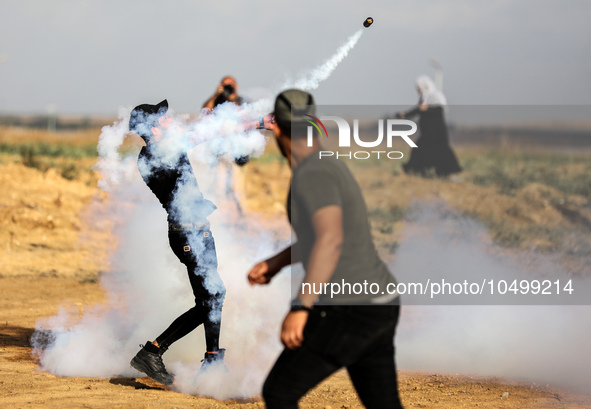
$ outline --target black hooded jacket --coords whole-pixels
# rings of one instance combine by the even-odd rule
[[[142,148],[138,157],[138,168],[144,181],[156,196],[168,214],[168,222],[175,224],[181,224],[201,222],[217,208],[211,201],[204,198],[201,192],[186,152],[179,153],[175,161],[165,161],[158,155],[157,143],[151,143]]]

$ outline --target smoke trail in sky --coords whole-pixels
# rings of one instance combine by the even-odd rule
[[[327,79],[355,46],[364,32],[362,28],[348,38],[348,40],[341,46],[337,50],[334,54],[319,66],[313,69],[306,71],[294,80],[287,80],[277,89],[270,94],[274,96],[284,90],[293,88],[300,89],[307,91],[311,91],[317,89],[321,83]],[[260,114],[268,113],[272,109],[273,103],[273,99],[261,99],[249,105],[249,109]]]
[[[318,86],[332,74],[337,67],[344,59],[357,43],[363,33],[363,29],[360,29],[348,39],[346,43],[337,49],[335,54],[321,65],[307,73],[301,78],[292,83],[287,83],[281,88],[296,88],[310,91],[318,88]]]

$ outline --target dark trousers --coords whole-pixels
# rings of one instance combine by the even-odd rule
[[[403,408],[399,399],[394,353],[394,336],[399,314],[399,306],[395,305],[373,306],[316,306],[310,314],[304,332],[303,345],[295,350],[284,349],[268,376],[263,388],[263,396],[268,409],[288,409],[297,408],[299,399],[317,384],[342,367],[346,368],[363,404],[370,409],[390,409]]]
[[[204,324],[207,351],[215,351],[219,349],[219,341],[221,322],[221,313],[226,290],[222,280],[217,271],[217,258],[214,239],[210,230],[205,231],[169,231],[169,243],[174,253],[187,268],[188,276],[195,299],[195,306],[190,309],[176,319],[156,340],[160,346],[166,349],[172,344],[192,331],[200,325]]]

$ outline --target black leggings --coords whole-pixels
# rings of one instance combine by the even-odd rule
[[[215,351],[219,349],[219,342],[221,322],[221,313],[226,290],[222,280],[217,271],[217,258],[214,239],[210,230],[205,231],[169,231],[169,243],[174,253],[187,268],[189,279],[195,299],[196,305],[177,318],[156,340],[161,347],[166,349],[175,342],[189,333],[202,324],[204,325],[207,351]]]
[[[375,306],[330,307],[315,306],[308,319],[304,332],[304,340],[302,346],[294,350],[285,349],[278,359],[267,378],[263,388],[263,395],[267,409],[296,409],[300,398],[321,381],[342,367],[346,367],[361,400],[367,409],[392,409],[403,408],[399,399],[393,341],[399,313],[399,305]]]

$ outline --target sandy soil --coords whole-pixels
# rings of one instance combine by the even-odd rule
[[[147,378],[114,378],[58,377],[40,369],[32,352],[30,340],[37,319],[54,315],[62,303],[74,304],[81,311],[103,301],[104,295],[96,277],[106,269],[106,258],[111,244],[108,224],[96,226],[89,230],[84,218],[84,209],[93,201],[104,200],[92,183],[65,180],[51,171],[43,172],[16,164],[0,164],[0,286],[2,295],[0,302],[0,408],[246,408],[265,407],[259,396],[253,396],[251,400],[222,402],[207,398],[174,392]],[[399,375],[399,390],[406,408],[591,408],[591,397],[576,394],[542,385],[517,383],[511,380],[458,374],[418,373],[401,371]],[[243,180],[244,200],[251,211],[271,208],[270,217],[281,214],[288,169],[274,162],[247,167],[248,183]],[[362,408],[345,372],[338,372],[302,398],[301,408]],[[279,176],[273,184],[262,175],[270,173]],[[264,192],[265,202],[257,198],[255,192]],[[93,234],[92,240],[80,240],[81,236]]]

